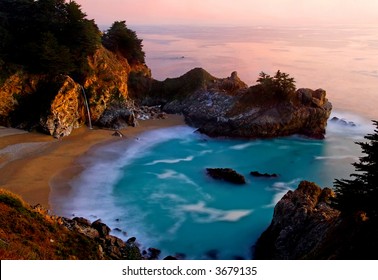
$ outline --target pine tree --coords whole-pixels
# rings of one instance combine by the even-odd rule
[[[294,93],[296,89],[295,82],[294,78],[290,77],[289,74],[282,72],[279,69],[273,77],[263,72],[259,73],[259,77],[257,80],[258,84],[262,86],[266,92],[270,92],[274,93],[278,97],[287,98],[291,97],[289,96]]]
[[[142,40],[138,38],[136,32],[128,28],[125,21],[115,21],[112,25],[104,34],[102,38],[102,42],[105,47],[111,51],[120,54],[128,60],[130,64],[145,63],[145,54],[143,50]]]
[[[336,196],[334,200],[334,207],[338,209],[345,215],[353,215],[358,211],[362,211],[366,213],[369,220],[374,221],[378,221],[378,121],[373,121],[373,123],[376,127],[373,134],[368,134],[365,138],[370,142],[357,142],[356,144],[360,145],[365,155],[359,158],[359,162],[353,164],[357,173],[350,174],[355,179],[347,179],[335,180],[334,184]]]

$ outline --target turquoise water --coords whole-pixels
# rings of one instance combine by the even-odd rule
[[[347,127],[337,124],[329,123],[326,140],[312,140],[297,136],[265,140],[238,140],[212,139],[194,132],[194,128],[183,126],[161,129],[147,132],[134,139],[123,141],[96,149],[80,162],[86,168],[71,184],[71,190],[66,197],[54,197],[54,190],[51,200],[57,214],[83,216],[93,220],[100,218],[113,229],[117,227],[128,234],[112,231],[124,239],[136,236],[142,247],[155,247],[162,250],[162,256],[180,254],[189,259],[208,259],[216,256],[221,259],[250,258],[252,245],[271,221],[275,203],[290,189],[295,189],[301,180],[313,181],[322,186],[331,186],[335,178],[345,178],[354,170],[350,163],[356,161],[360,153],[360,148],[353,142],[359,140],[372,128],[360,119],[356,119],[357,127]],[[211,179],[205,173],[206,167],[229,167],[244,175],[248,181],[245,187]],[[271,179],[251,177],[248,172],[256,170],[263,173],[277,173],[280,177]]]
[[[324,88],[335,109],[333,115],[356,123],[356,127],[347,127],[329,122],[326,139],[322,141],[294,137],[250,141],[210,139],[195,133],[195,129],[184,126],[148,132],[135,139],[124,140],[93,150],[81,161],[84,171],[70,183],[69,191],[60,192],[52,187],[50,203],[55,213],[67,216],[83,216],[93,220],[100,218],[113,229],[117,228],[127,232],[127,236],[117,231],[111,232],[125,239],[136,236],[142,247],[156,247],[163,250],[162,255],[184,254],[188,259],[210,258],[217,254],[220,259],[251,258],[250,249],[260,234],[270,224],[275,204],[288,190],[296,188],[300,180],[314,181],[322,186],[331,186],[335,178],[346,178],[354,171],[352,164],[362,155],[359,146],[353,143],[360,140],[366,134],[373,131],[368,121],[356,115],[369,119],[377,119],[377,68],[378,61],[377,26],[367,28],[334,26],[317,28],[293,27],[264,28],[258,27],[207,28],[203,27],[152,26],[137,28],[138,33],[143,40],[147,63],[156,79],[179,76],[195,67],[202,67],[217,77],[227,77],[234,69],[247,84],[254,84],[260,72],[273,73],[279,69],[295,77],[297,87]],[[237,186],[209,179],[204,172],[206,167],[229,167],[244,175],[249,183],[245,186]],[[248,173],[255,170],[265,173],[278,173],[280,177],[273,179],[252,178]],[[336,111],[351,111],[354,115]]]

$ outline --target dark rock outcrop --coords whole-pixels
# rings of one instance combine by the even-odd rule
[[[251,175],[255,177],[271,178],[277,178],[278,176],[278,175],[274,173],[272,174],[265,173],[261,173],[257,171],[251,171],[250,174]]]
[[[341,119],[337,117],[333,117],[330,121],[334,123],[337,123],[345,126],[356,127],[356,124],[354,122],[345,120],[346,119]]]
[[[296,191],[289,191],[275,206],[273,218],[271,224],[265,232],[260,237],[255,247],[254,257],[257,259],[297,259],[308,258],[320,249],[324,240],[328,239],[332,226],[337,222],[340,213],[329,205],[329,200],[334,194],[331,189],[327,188],[323,189],[313,183],[302,181]]]
[[[331,189],[327,188],[322,189],[314,183],[303,181],[295,191],[290,191],[276,204],[272,221],[269,227],[259,238],[253,249],[253,258],[258,259],[367,259],[378,259],[378,227],[366,217],[365,213],[358,212],[353,216],[342,216],[339,211],[333,208],[330,202],[335,195]]]
[[[324,90],[299,89],[294,93],[284,97],[271,92],[264,92],[264,89],[257,85],[249,87],[239,79],[236,72],[232,73],[230,77],[223,79],[219,79],[214,77],[201,68],[195,68],[179,78],[165,80],[161,82],[152,82],[150,89],[149,102],[155,104],[162,104],[164,111],[171,113],[182,113],[185,117],[186,122],[190,125],[198,128],[200,132],[204,133],[210,136],[217,136],[248,138],[264,138],[300,134],[315,138],[324,138],[325,128],[333,106],[326,98],[326,94]]]
[[[53,77],[38,75],[33,75],[20,71],[9,77],[0,87],[0,125],[29,129],[38,129],[50,134],[57,138],[71,134],[72,130],[88,122],[85,106],[82,94],[84,90],[89,102],[91,122],[97,126],[115,129],[138,125],[136,119],[157,118],[165,118],[165,113],[176,113],[183,114],[187,123],[192,126],[197,127],[200,132],[212,136],[251,138],[275,137],[296,134],[301,134],[317,138],[324,137],[326,124],[332,108],[326,97],[325,90],[300,89],[285,96],[276,92],[268,92],[258,85],[250,87],[240,80],[236,72],[231,73],[230,77],[219,79],[200,68],[196,68],[177,78],[158,81],[152,79],[150,71],[146,65],[130,65],[126,59],[99,46],[97,51],[88,58],[89,72],[82,82],[83,87],[68,76]],[[157,106],[148,110],[140,105]]]
[[[168,256],[163,259],[165,260],[178,260],[176,257],[172,256]]]
[[[100,127],[109,128],[119,130],[117,129],[122,129],[130,126],[134,127],[138,125],[138,123],[135,117],[133,110],[132,110],[124,105],[116,104],[118,105],[111,105],[105,109],[101,116],[95,124]]]
[[[91,227],[98,231],[100,237],[106,237],[110,232],[110,228],[105,224],[100,221],[102,220],[95,220],[91,225]]]
[[[99,220],[95,221],[91,224],[89,221],[83,218],[79,218],[75,217],[75,219],[61,218],[62,224],[68,229],[72,231],[78,232],[84,235],[94,241],[98,244],[98,254],[100,259],[113,259],[117,260],[126,259],[143,259],[141,252],[134,240],[131,242],[125,242],[119,238],[114,236],[110,235],[110,228]]]
[[[154,248],[148,248],[147,257],[149,259],[154,260],[158,259],[160,254],[161,254],[161,250]]]
[[[244,176],[238,173],[234,170],[229,168],[207,168],[206,170],[208,175],[213,178],[217,180],[221,180],[229,182],[235,184],[246,184],[246,180],[245,180]]]
[[[113,133],[112,132],[112,136],[119,137],[120,138],[124,137],[123,133],[117,130]]]

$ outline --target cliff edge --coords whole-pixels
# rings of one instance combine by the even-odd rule
[[[8,77],[0,86],[0,125],[30,130],[37,130],[51,135],[57,138],[69,135],[74,129],[90,122],[97,126],[117,129],[127,126],[133,126],[137,124],[134,114],[135,108],[134,102],[129,97],[128,86],[129,76],[134,70],[149,78],[151,72],[145,64],[139,64],[130,66],[127,59],[112,52],[101,46],[88,59],[88,74],[80,84],[68,75],[33,74],[21,70]],[[85,99],[88,99],[89,111],[89,116],[86,107]]]
[[[352,218],[341,215],[339,211],[335,209],[331,206],[331,201],[335,194],[331,189],[327,188],[322,189],[314,183],[302,181],[295,191],[290,191],[276,204],[271,224],[260,237],[253,248],[253,255],[255,259],[263,259],[267,260],[271,259],[286,260],[309,259],[377,259],[378,255],[377,251],[378,245],[376,240],[377,228],[371,226],[363,213],[358,213]]]
[[[320,139],[324,137],[326,125],[332,109],[332,105],[326,97],[326,92],[321,89],[314,90],[301,88],[297,90],[292,89],[288,92],[282,93],[279,88],[267,87],[262,84],[257,84],[249,87],[238,77],[237,72],[231,73],[230,77],[220,79],[213,76],[201,68],[195,68],[182,76],[174,79],[167,79],[163,81],[153,81],[149,88],[148,98],[144,102],[162,105],[163,110],[169,113],[179,113],[184,115],[187,123],[197,128],[202,133],[216,137],[257,138],[267,138],[299,134]]]

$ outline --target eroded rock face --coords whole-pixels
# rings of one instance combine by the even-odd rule
[[[73,129],[78,127],[85,122],[85,118],[80,86],[76,83],[68,76],[61,75],[56,77],[50,77],[39,75],[33,75],[20,71],[7,79],[1,87],[0,92],[1,99],[0,106],[0,124],[29,130],[34,129],[41,130],[58,138],[64,136],[69,135]]]
[[[42,115],[39,123],[42,129],[43,130],[56,138],[64,137],[70,134],[74,128],[77,128],[85,122],[85,114],[83,108],[83,98],[81,94],[81,86],[73,81],[69,76],[65,76],[63,81],[56,95],[51,102],[47,116]]]
[[[192,93],[183,92],[180,97],[172,93],[172,100],[167,92],[172,81],[167,81],[167,87],[159,86],[165,89],[165,103],[163,109],[169,113],[183,113],[187,123],[192,126],[197,127],[199,131],[210,136],[217,136],[248,138],[266,138],[296,134],[300,134],[315,138],[323,138],[328,119],[332,109],[332,105],[326,98],[326,94],[324,90],[299,89],[289,97],[285,98],[278,96],[269,96],[264,92],[259,92],[258,87],[254,86],[249,88],[237,77],[237,73],[233,72],[229,78],[219,79],[213,77],[202,69],[197,69],[195,77],[202,79],[202,82],[196,82],[197,86],[192,86]],[[176,80],[174,85],[180,85],[180,78],[187,83],[192,75],[184,75]]]
[[[8,78],[0,87],[0,124],[7,126],[14,126],[14,122],[12,120],[12,114],[19,106],[21,101],[31,95],[37,90],[37,86],[43,77],[36,75],[32,75],[19,71],[13,75]]]
[[[339,218],[340,212],[334,209],[330,205],[330,199],[335,195],[331,189],[327,188],[322,189],[314,183],[302,181],[295,191],[288,191],[286,195],[277,203],[271,224],[265,232],[260,237],[255,247],[254,257],[257,259],[294,259],[319,258],[321,254],[318,252],[324,251],[324,244],[331,239],[336,227],[340,222]],[[325,258],[331,257],[324,255]]]
[[[82,88],[84,89],[89,102],[91,121],[98,126],[118,129],[130,125],[134,126],[137,124],[134,114],[136,107],[129,97],[128,88],[128,80],[131,72],[136,71],[144,77],[150,77],[150,71],[146,65],[136,65],[130,66],[125,58],[120,57],[100,46],[93,56],[88,58],[89,74],[83,82],[83,87],[68,76],[61,75],[53,77],[46,75],[33,75],[20,71],[9,77],[0,87],[0,125],[10,126],[28,130],[37,129],[58,138],[69,135],[74,129],[89,122],[85,106]]]

